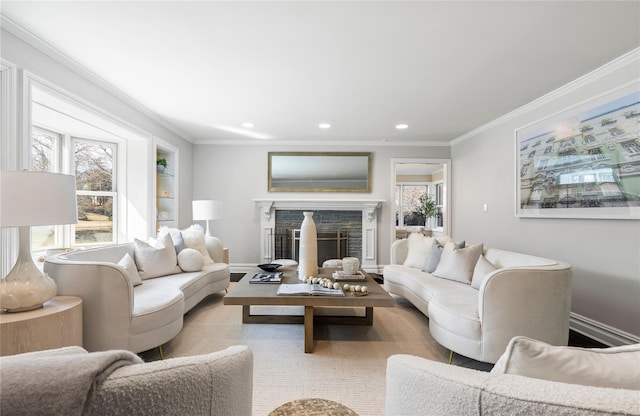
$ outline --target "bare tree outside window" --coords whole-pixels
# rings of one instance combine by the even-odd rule
[[[115,195],[113,166],[115,145],[104,143],[74,139],[75,169],[78,211],[78,222],[76,226],[75,239],[75,244],[84,244],[114,241],[113,218],[113,211]]]

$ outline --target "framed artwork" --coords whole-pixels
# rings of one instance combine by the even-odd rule
[[[636,81],[516,130],[516,215],[520,217],[547,218],[589,218],[640,219],[640,81]]]

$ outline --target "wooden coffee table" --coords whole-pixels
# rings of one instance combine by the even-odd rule
[[[313,329],[314,324],[373,325],[373,307],[393,307],[395,303],[392,297],[364,271],[366,282],[345,282],[351,284],[367,285],[369,292],[366,296],[355,296],[349,292],[343,297],[327,296],[280,296],[275,294],[279,284],[250,284],[249,281],[254,273],[248,273],[224,296],[224,305],[243,305],[243,323],[283,323],[287,324],[296,323],[304,323],[304,347],[305,353],[312,353],[314,348]],[[257,305],[284,306],[304,306],[304,315],[251,315],[251,306]],[[342,307],[349,308],[360,307],[365,309],[365,316],[355,316],[313,315],[316,307]],[[302,283],[298,280],[295,267],[278,269],[284,273],[283,283]],[[325,269],[319,268],[318,277],[330,277],[335,269]]]

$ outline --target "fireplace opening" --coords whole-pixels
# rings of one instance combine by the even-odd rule
[[[321,267],[324,261],[330,259],[341,259],[348,256],[348,233],[344,230],[324,230],[322,231],[317,231],[317,254],[318,266]],[[292,249],[291,258],[299,262],[300,229],[291,230],[291,245]]]
[[[316,225],[319,267],[326,259],[340,259],[344,257],[356,257],[362,260],[362,211],[348,210],[313,210],[313,218]],[[275,226],[271,233],[270,240],[274,244],[273,253],[275,259],[285,259],[292,258],[299,262],[299,234],[302,221],[304,217],[302,210],[290,210],[275,210]]]

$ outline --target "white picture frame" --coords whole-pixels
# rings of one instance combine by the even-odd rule
[[[637,80],[515,130],[516,176],[516,216],[526,218],[571,218],[640,219],[640,80]]]

